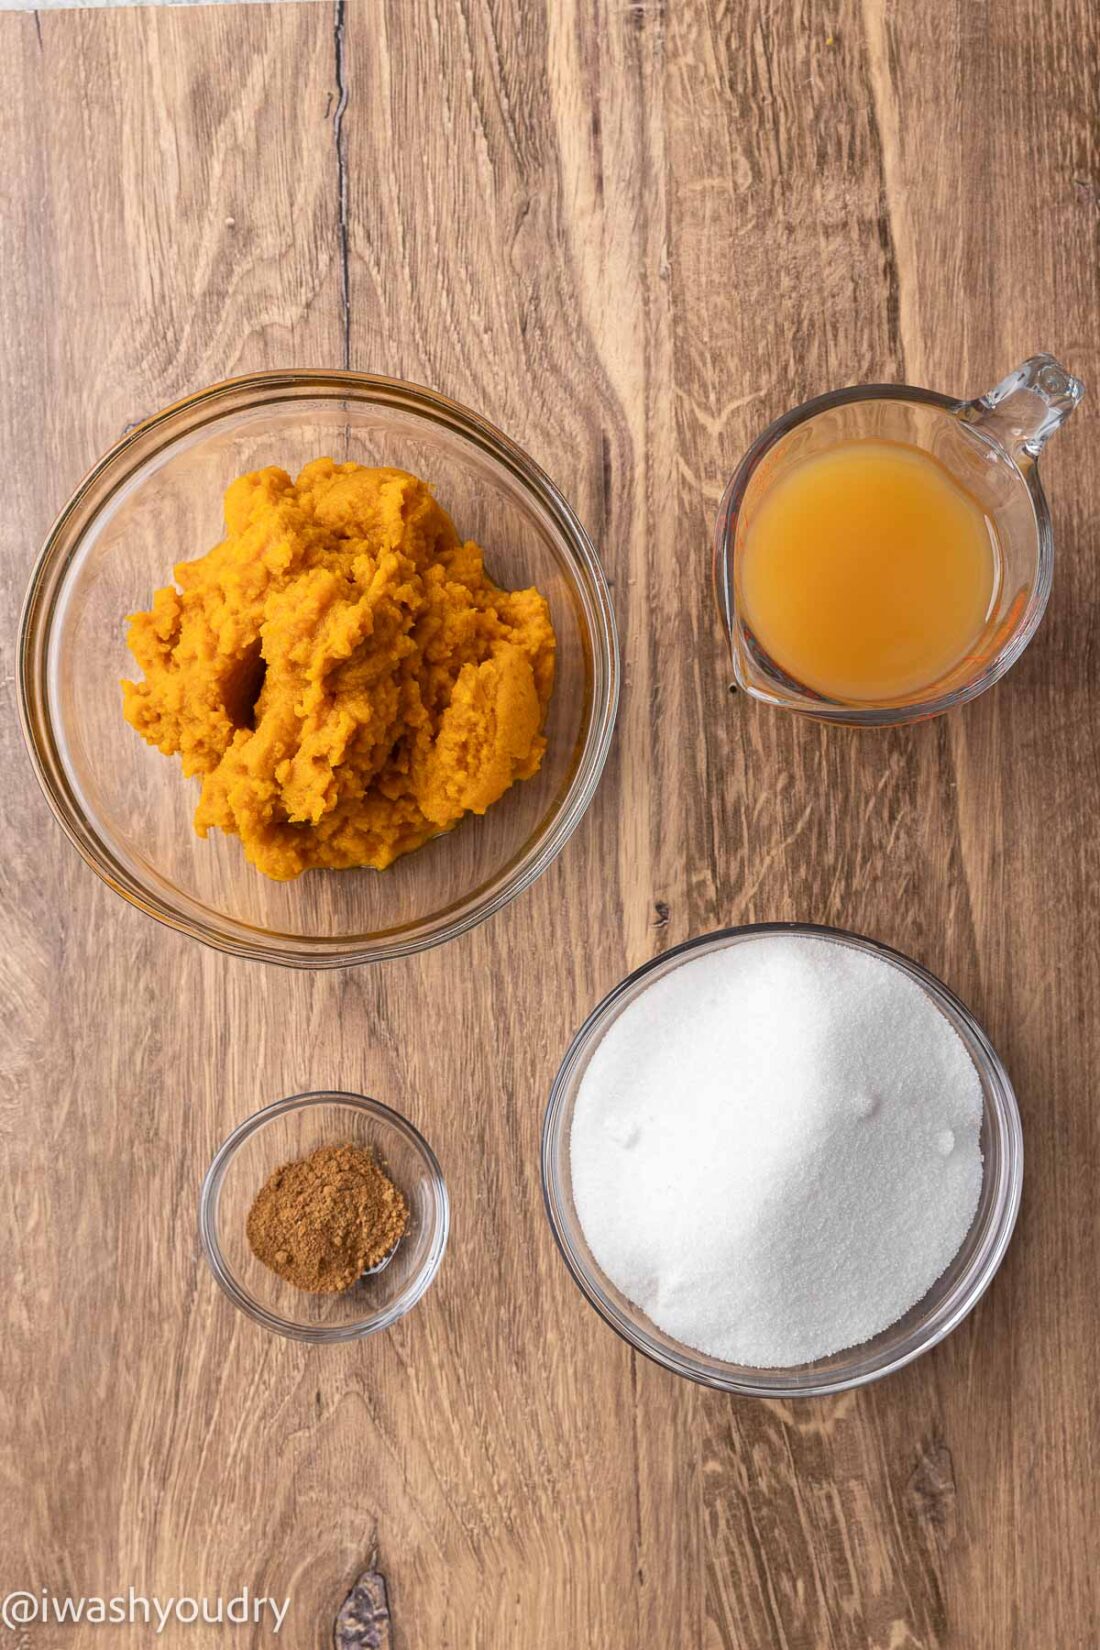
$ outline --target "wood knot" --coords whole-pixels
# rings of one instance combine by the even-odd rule
[[[905,1499],[907,1508],[915,1522],[928,1528],[946,1545],[953,1540],[956,1528],[956,1508],[957,1494],[951,1452],[942,1439],[933,1437],[922,1446],[906,1486]]]
[[[385,1580],[379,1571],[372,1569],[362,1573],[345,1600],[336,1619],[334,1634],[334,1650],[392,1650],[392,1628]]]

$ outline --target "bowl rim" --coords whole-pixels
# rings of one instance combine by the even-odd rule
[[[922,964],[883,942],[831,925],[783,921],[732,925],[697,935],[648,960],[623,978],[596,1005],[571,1040],[551,1087],[542,1126],[540,1168],[544,1206],[556,1244],[575,1284],[606,1325],[635,1350],[664,1369],[708,1387],[744,1396],[771,1398],[819,1397],[866,1386],[899,1370],[945,1339],[977,1305],[1003,1261],[1019,1214],[1023,1172],[1023,1132],[1017,1101],[1007,1072],[981,1025],[957,996]],[[956,1284],[954,1304],[936,1321],[915,1325],[898,1351],[866,1367],[815,1369],[814,1364],[764,1371],[714,1358],[666,1335],[674,1351],[631,1322],[602,1287],[592,1268],[604,1276],[593,1256],[590,1264],[572,1243],[563,1210],[560,1162],[572,1110],[569,1093],[572,1077],[580,1061],[617,1016],[622,999],[642,979],[703,948],[721,949],[733,941],[771,935],[822,938],[852,947],[896,965],[928,993],[936,1007],[959,1020],[967,1033],[966,1046],[982,1080],[983,1114],[1001,1142],[999,1172],[992,1199],[987,1232]],[[851,1359],[874,1342],[865,1342],[834,1355]]]
[[[236,1126],[218,1148],[203,1179],[199,1195],[198,1222],[201,1247],[212,1274],[225,1295],[248,1317],[268,1330],[289,1339],[316,1344],[333,1344],[360,1339],[393,1326],[419,1302],[436,1276],[446,1248],[450,1227],[450,1202],[445,1179],[434,1151],[414,1124],[390,1106],[371,1097],[346,1091],[316,1090],[288,1096],[265,1105]],[[218,1202],[224,1178],[241,1145],[266,1124],[285,1114],[333,1104],[357,1110],[386,1126],[397,1129],[423,1161],[433,1188],[436,1211],[435,1229],[425,1262],[402,1294],[388,1308],[368,1318],[341,1325],[305,1325],[268,1310],[237,1282],[222,1254],[217,1235]]]
[[[591,539],[557,485],[521,447],[480,414],[428,387],[382,375],[327,369],[274,369],[221,380],[167,406],[127,431],[85,474],[54,520],[34,564],[21,611],[18,634],[17,706],[23,737],[37,780],[57,821],[85,861],[121,897],[156,920],[219,951],[249,959],[308,969],[350,966],[415,954],[461,935],[496,913],[536,881],[562,850],[592,801],[609,752],[620,698],[621,659],[615,616],[607,579]],[[587,723],[549,825],[492,882],[425,920],[381,932],[374,938],[290,936],[218,914],[215,920],[178,906],[107,850],[70,784],[52,720],[48,676],[50,634],[66,577],[90,528],[137,469],[170,443],[226,415],[285,402],[350,400],[416,414],[461,436],[499,463],[549,518],[566,553],[590,635],[586,649],[593,678],[585,705]]]

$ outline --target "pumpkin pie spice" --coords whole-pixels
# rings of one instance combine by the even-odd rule
[[[370,1150],[348,1143],[321,1146],[308,1155],[277,1168],[257,1194],[247,1220],[247,1238],[255,1256],[286,1281],[303,1290],[316,1293],[337,1293],[351,1288],[364,1273],[380,1263],[396,1247],[408,1224],[408,1203]]]

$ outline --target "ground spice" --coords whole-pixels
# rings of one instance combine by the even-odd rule
[[[247,1220],[247,1238],[256,1257],[289,1283],[309,1292],[336,1293],[350,1288],[370,1268],[377,1265],[393,1250],[409,1222],[407,1201],[369,1150],[350,1143],[321,1146],[305,1157],[277,1168],[256,1196]]]

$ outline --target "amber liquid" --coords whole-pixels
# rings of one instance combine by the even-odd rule
[[[739,591],[743,618],[770,659],[798,683],[832,699],[859,702],[916,700],[947,678],[978,649],[997,595],[1000,562],[995,528],[978,503],[931,455],[904,443],[856,439],[808,457],[781,474],[750,514],[740,548]]]

